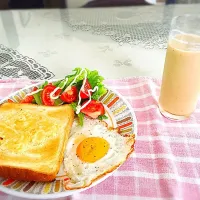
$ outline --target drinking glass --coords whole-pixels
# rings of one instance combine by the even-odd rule
[[[183,120],[188,118],[192,114],[196,107],[200,90],[200,15],[184,15],[175,17],[172,21],[168,44],[162,80],[161,90],[159,100],[159,108],[161,113],[166,117],[170,119],[177,120]]]

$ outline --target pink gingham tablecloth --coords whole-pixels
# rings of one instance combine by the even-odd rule
[[[162,199],[167,200],[171,199],[192,200],[200,199],[200,104],[198,104],[195,113],[188,120],[181,122],[175,122],[164,118],[159,112],[157,104],[160,86],[160,81],[149,78],[129,78],[121,80],[107,80],[106,84],[120,93],[127,99],[134,110],[138,121],[138,135],[136,139],[135,150],[135,155],[133,155],[111,176],[103,182],[96,186],[81,193],[69,197],[61,198],[68,200],[124,200],[153,199],[157,200]],[[36,82],[27,80],[16,80],[0,80],[0,99],[17,90],[27,85]],[[6,194],[0,193],[0,200],[6,200],[9,198]]]

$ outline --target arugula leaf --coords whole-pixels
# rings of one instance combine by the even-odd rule
[[[53,83],[53,85],[63,90],[64,92],[64,87],[65,89],[67,85],[66,80],[67,79],[62,79],[64,80],[57,81]]]
[[[68,78],[68,81],[64,89],[64,91],[67,87],[69,85],[74,81],[73,85],[75,85],[79,82],[84,80],[85,74],[85,73],[83,70],[81,73],[82,68],[76,68],[73,70],[74,74],[69,75],[65,77],[65,79]],[[78,75],[80,76],[76,77],[77,75]],[[76,79],[75,81],[75,77],[77,78]]]
[[[59,84],[63,81],[60,80],[61,81],[57,81],[52,84],[57,87],[59,86]]]
[[[34,94],[33,95],[33,96],[35,100],[36,104],[41,105],[42,105],[41,94],[41,92],[39,92]]]
[[[73,110],[76,111],[77,105],[77,103],[75,102],[73,102],[70,104]]]
[[[84,118],[84,114],[80,112],[78,115],[79,122],[80,126],[83,126]]]
[[[81,126],[83,126],[84,120],[84,114],[80,112],[77,116],[78,116],[79,124]],[[70,104],[73,110],[76,111],[77,106],[77,102],[74,102]]]
[[[58,87],[62,89],[63,90],[65,88],[66,84],[66,80],[64,78],[64,80],[60,82],[57,86]]]
[[[102,120],[107,119],[109,118],[105,115],[101,115],[97,117],[99,118],[97,119]]]
[[[37,103],[35,104],[42,105],[43,104],[41,98],[41,90],[40,92],[33,94],[35,102]],[[38,89],[43,89],[47,84],[48,86],[48,81],[45,81],[44,83],[40,85]]]

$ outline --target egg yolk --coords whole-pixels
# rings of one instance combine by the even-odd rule
[[[76,150],[77,155],[79,158],[81,160],[85,162],[93,163],[105,156],[108,151],[110,146],[108,142],[104,139],[99,137],[90,137],[85,139],[78,145],[78,146]]]

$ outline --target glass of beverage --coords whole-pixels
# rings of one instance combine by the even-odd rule
[[[175,17],[172,21],[168,44],[163,75],[160,95],[159,100],[159,108],[162,114],[166,117],[170,119],[179,120],[183,120],[188,118],[192,114],[196,107],[200,91],[200,15],[184,15]]]

